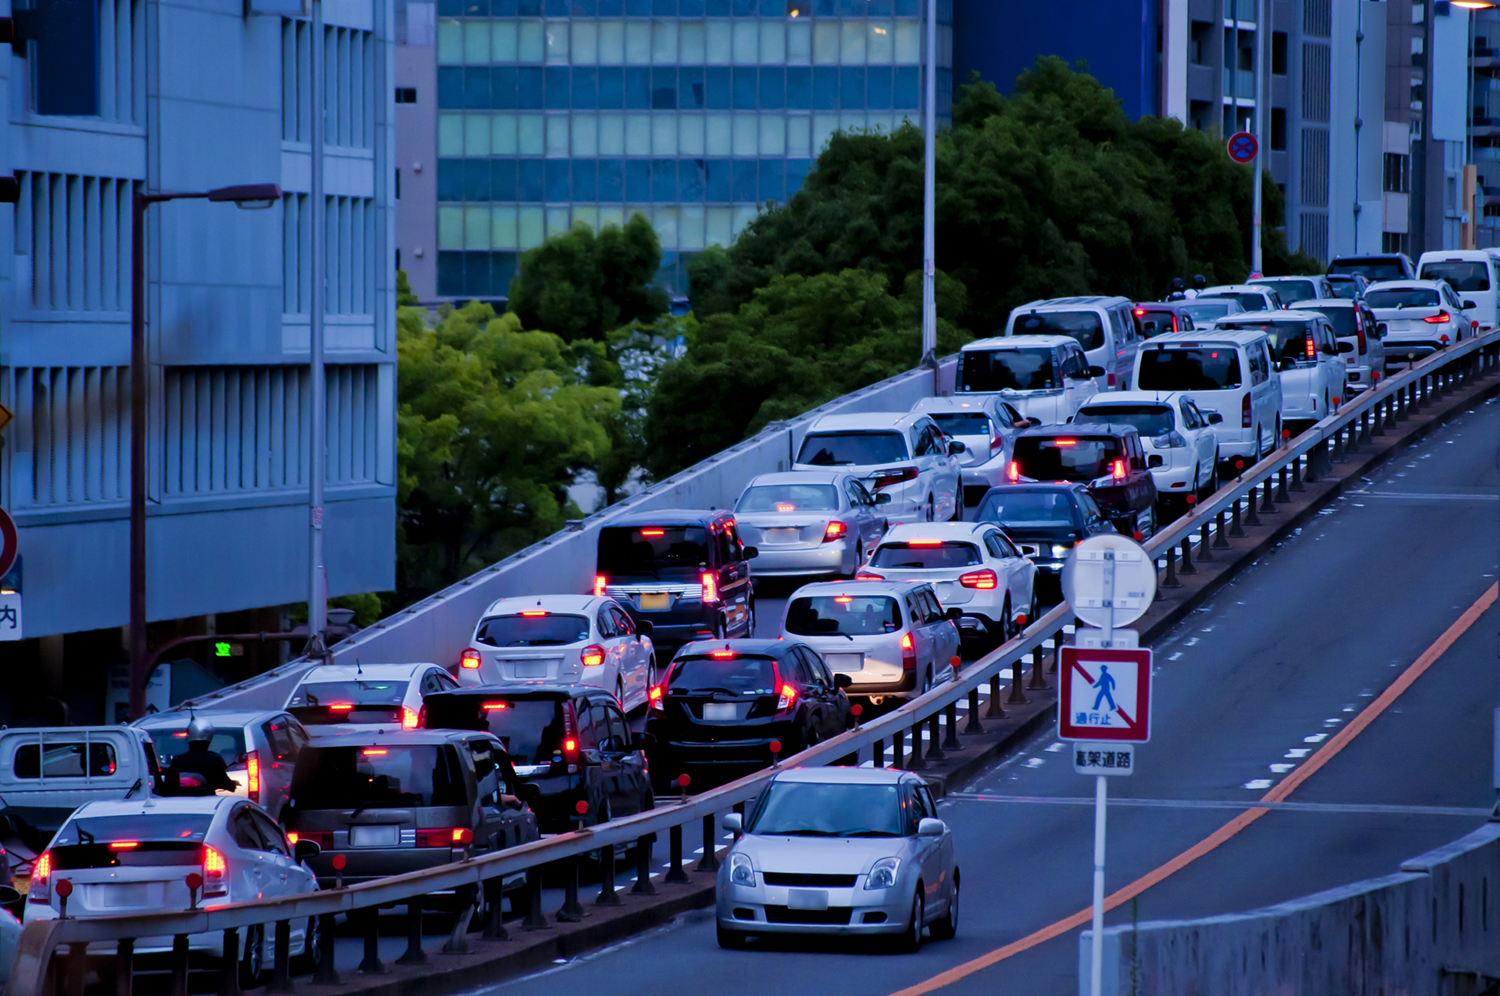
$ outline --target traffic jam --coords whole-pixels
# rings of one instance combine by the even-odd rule
[[[309,669],[277,709],[156,714],[128,727],[0,730],[0,793],[25,891],[0,879],[0,901],[22,921],[167,910],[297,894],[430,868],[652,809],[658,800],[710,788],[781,761],[948,681],[958,666],[1003,644],[1060,599],[1059,573],[1074,545],[1099,534],[1147,537],[1234,474],[1405,364],[1495,326],[1497,279],[1472,280],[1471,269],[1496,265],[1436,252],[1415,267],[1402,255],[1336,260],[1327,277],[1277,277],[1175,293],[1160,303],[1099,296],[1040,300],[1015,308],[1002,334],[963,345],[950,397],[925,398],[908,411],[824,416],[807,427],[790,470],[749,479],[731,510],[654,510],[613,517],[600,531],[591,590],[500,598],[475,621],[469,646],[456,662],[332,664]],[[737,898],[719,910],[719,943],[738,948],[750,934],[823,931],[888,934],[909,948],[957,931],[957,858],[927,786],[916,775],[876,767],[781,771],[750,810],[725,822],[740,837],[722,869]],[[780,862],[835,879],[859,918],[835,925],[770,902],[765,866]],[[271,968],[272,938],[252,928],[227,952],[222,932],[191,936],[192,953],[234,961],[243,987],[257,984]],[[291,956],[315,968],[321,920],[292,924]],[[757,626],[757,591],[778,590],[779,620]],[[501,888],[515,916],[532,900],[520,875]],[[136,940],[138,958],[170,955],[171,936]],[[913,892],[925,863],[947,883],[938,893]]]

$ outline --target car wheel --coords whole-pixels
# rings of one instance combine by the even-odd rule
[[[717,941],[720,948],[735,950],[744,948],[748,936],[740,931],[727,930],[721,925],[717,925]]]
[[[914,895],[908,928],[901,937],[899,945],[901,950],[905,953],[914,954],[920,950],[922,942],[924,913],[925,909],[922,883],[918,881]]]
[[[931,925],[931,935],[936,940],[949,940],[956,936],[958,926],[959,908],[959,881],[955,870],[948,909],[945,916]]]
[[[755,636],[757,621],[755,603],[753,597],[748,601],[747,614],[747,624],[746,637],[752,638]]]
[[[265,938],[263,925],[254,925],[246,928],[243,955],[238,965],[240,989],[249,989],[257,987],[264,972],[264,942]]]
[[[723,617],[719,616],[716,620],[713,629],[713,639],[718,640],[726,639],[727,631]]]
[[[929,494],[926,505],[925,512],[925,518],[927,522],[933,522],[935,518],[935,504],[933,495]]]
[[[1004,601],[1002,612],[1002,632],[1001,643],[1003,643],[1015,634],[1016,630],[1011,603],[1008,594]]]
[[[954,511],[949,521],[963,521],[964,509],[964,498],[962,486],[960,485],[955,492]]]
[[[623,683],[621,679],[617,677],[614,693],[615,697],[623,710],[624,707],[624,702]]]
[[[933,672],[930,663],[925,672],[921,693],[925,694],[933,687]]]
[[[292,959],[291,970],[297,974],[309,974],[315,972],[321,963],[322,953],[322,921],[317,917],[310,917],[305,931],[303,952],[296,958]],[[377,915],[376,911],[372,909],[368,915]]]

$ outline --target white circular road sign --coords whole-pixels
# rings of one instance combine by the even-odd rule
[[[1070,553],[1061,571],[1061,586],[1064,597],[1076,616],[1093,626],[1110,629],[1127,627],[1145,613],[1153,601],[1157,586],[1157,573],[1154,561],[1141,545],[1122,535],[1099,535],[1080,542]]]

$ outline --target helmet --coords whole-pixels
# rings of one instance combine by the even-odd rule
[[[1199,289],[1206,287],[1206,278],[1201,274],[1196,274],[1193,278],[1193,284],[1194,288]]]
[[[1171,289],[1174,291],[1179,291],[1183,289],[1185,285],[1183,279],[1179,277],[1174,277],[1171,282]]]
[[[215,727],[208,719],[194,717],[189,724],[187,730],[189,743],[211,741],[215,733]]]

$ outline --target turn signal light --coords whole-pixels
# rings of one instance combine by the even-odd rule
[[[1119,481],[1124,480],[1126,476],[1125,463],[1124,459],[1114,460],[1112,475],[1114,480]]]
[[[961,586],[972,589],[989,590],[996,589],[998,582],[997,575],[990,568],[981,571],[966,573],[959,578]]]
[[[247,791],[249,799],[254,802],[259,802],[260,786],[260,764],[257,752],[249,752],[247,759]]]
[[[109,846],[113,850],[129,850],[139,847],[139,841],[128,840],[130,841],[119,841],[111,842]]]
[[[595,667],[600,666],[604,663],[605,655],[605,650],[601,646],[595,645],[590,645],[582,651],[581,658],[583,666],[588,667]]]
[[[469,648],[462,651],[460,663],[462,669],[479,669],[481,661],[480,653],[477,649]]]
[[[1020,469],[1017,461],[1013,460],[1009,462],[1007,469],[1007,478],[1012,482],[1018,482],[1020,478]]]
[[[203,898],[227,895],[227,863],[222,853],[212,847],[204,846],[203,851]]]
[[[594,580],[593,593],[596,597],[606,595],[607,581],[605,576],[597,574]]]
[[[825,530],[824,542],[840,539],[846,536],[848,531],[846,524],[840,521],[830,521]]]
[[[718,602],[717,579],[714,573],[705,571],[701,574],[700,579],[702,587],[702,600],[706,605]]]
[[[862,571],[856,574],[855,581],[878,581],[885,580],[883,576],[876,574]]]

